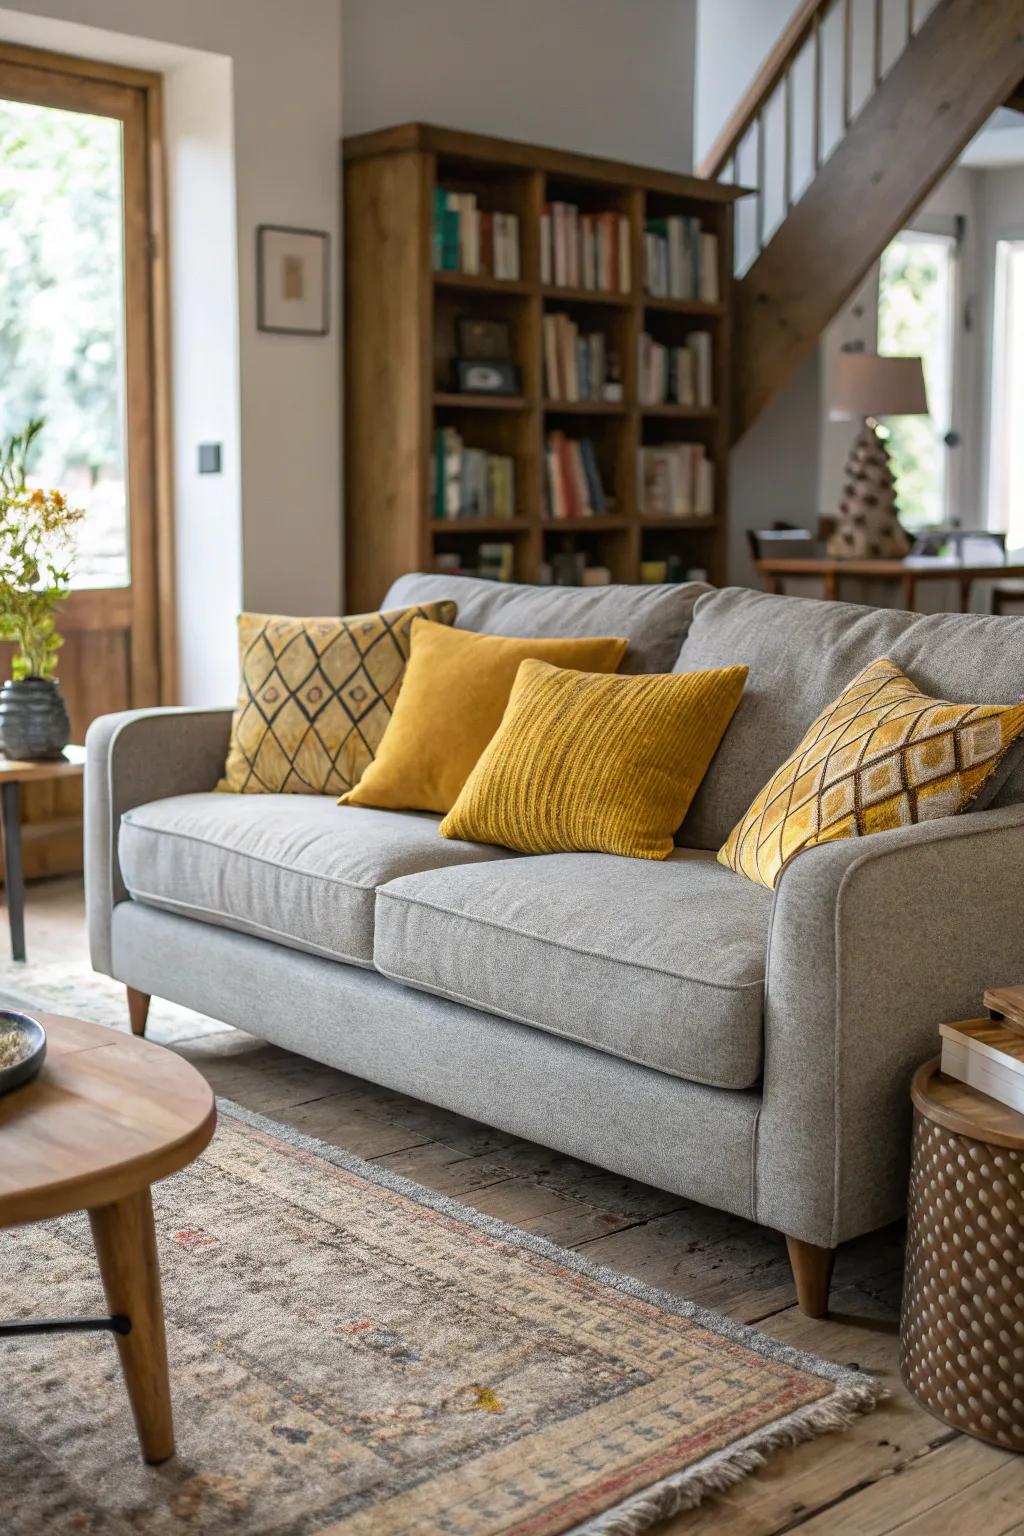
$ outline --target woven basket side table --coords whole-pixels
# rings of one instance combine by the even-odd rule
[[[908,1214],[907,1255],[900,1325],[899,1367],[903,1380],[918,1402],[949,1426],[1003,1448],[1024,1452],[1024,1116],[955,1080],[941,1075],[938,1058],[923,1065],[913,1079],[914,1126]]]

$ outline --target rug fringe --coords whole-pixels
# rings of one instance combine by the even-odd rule
[[[805,1406],[726,1449],[643,1490],[613,1508],[575,1528],[568,1536],[638,1536],[655,1524],[699,1505],[706,1498],[726,1491],[763,1467],[774,1452],[793,1447],[825,1433],[843,1430],[851,1426],[859,1415],[870,1411],[890,1394],[877,1383],[867,1378],[862,1384],[841,1388],[822,1401]]]

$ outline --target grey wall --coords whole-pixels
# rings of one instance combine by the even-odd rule
[[[684,171],[692,166],[694,43],[698,0],[450,0],[343,0],[344,132],[351,134],[415,120]]]
[[[728,570],[730,582],[756,586],[760,584],[748,553],[747,529],[769,528],[777,520],[815,530],[818,518],[819,390],[819,354],[813,353],[735,447],[730,460],[731,477]],[[799,591],[795,585],[786,590]]]

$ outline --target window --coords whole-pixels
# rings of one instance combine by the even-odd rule
[[[991,442],[989,493],[989,527],[1006,533],[1009,548],[1024,547],[1024,351],[1024,239],[1004,239],[997,242],[996,253]]]
[[[122,162],[122,125],[117,119],[0,98],[0,258],[5,276],[0,288],[0,437],[19,431],[35,416],[45,418],[40,455],[30,469],[30,484],[58,485],[87,513],[78,540],[75,586],[114,587],[128,584],[129,568],[125,433]]]
[[[923,362],[930,416],[890,418],[886,423],[890,433],[888,444],[897,485],[901,521],[909,528],[948,521],[956,509],[950,482],[948,449],[943,439],[952,427],[957,243],[953,236],[904,231],[886,249],[880,263],[877,349],[880,354],[921,356]]]

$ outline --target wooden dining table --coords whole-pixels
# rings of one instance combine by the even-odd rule
[[[757,559],[756,565],[765,590],[772,593],[781,593],[786,577],[817,577],[822,580],[824,598],[835,599],[840,596],[839,585],[841,577],[884,580],[899,584],[900,607],[910,611],[915,611],[918,585],[924,582],[951,581],[957,584],[959,596],[959,612],[969,611],[972,586],[978,580],[1000,581],[1024,578],[1024,561],[1012,559],[982,562],[957,560],[941,556],[910,556],[900,559],[841,559],[813,556],[782,556],[772,555]]]

